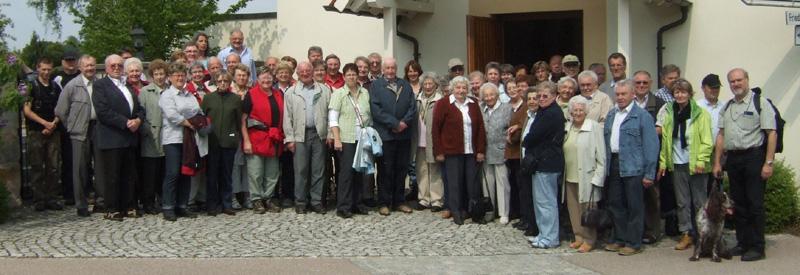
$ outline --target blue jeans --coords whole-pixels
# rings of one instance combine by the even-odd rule
[[[540,172],[536,171],[533,176],[533,186],[534,210],[536,218],[536,225],[538,226],[540,233],[538,236],[540,243],[553,247],[560,245],[559,236],[558,185],[558,179],[561,173],[557,172]]]
[[[190,193],[191,181],[191,177],[180,174],[182,157],[182,144],[165,144],[163,148],[165,155],[165,174],[162,189],[163,198],[162,207],[164,211],[174,211],[176,207],[181,210],[187,209],[188,201]]]

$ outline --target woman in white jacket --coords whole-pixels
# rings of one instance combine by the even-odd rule
[[[601,126],[596,122],[590,119],[586,119],[587,108],[590,103],[582,97],[574,97],[569,103],[568,109],[573,121],[567,121],[565,129],[566,135],[564,144],[565,164],[565,170],[564,174],[565,184],[563,190],[569,213],[572,229],[575,234],[575,241],[571,243],[570,247],[582,253],[591,251],[595,245],[596,231],[592,228],[581,226],[581,218],[582,214],[590,204],[594,204],[601,199],[601,189],[604,183],[605,173],[605,149],[603,132]]]

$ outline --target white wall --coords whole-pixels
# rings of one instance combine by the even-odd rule
[[[416,38],[419,42],[421,56],[419,61],[424,71],[434,71],[439,74],[447,74],[447,61],[454,57],[460,58],[463,62],[467,62],[466,16],[469,8],[464,0],[438,0],[434,2],[434,14],[418,14],[412,19],[403,18],[399,30]],[[412,42],[400,38],[396,49],[399,67],[404,65],[407,61],[413,59],[413,51]],[[402,68],[398,68],[398,74],[402,76]]]

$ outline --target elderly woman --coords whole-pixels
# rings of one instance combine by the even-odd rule
[[[233,77],[229,72],[217,74],[215,81],[219,90],[206,96],[200,106],[213,122],[212,130],[209,136],[209,152],[207,161],[206,188],[206,211],[209,216],[215,216],[221,213],[228,215],[235,215],[232,205],[232,172],[235,154],[240,145],[241,135],[240,131],[241,127],[242,101],[240,97],[230,91],[230,87]]]
[[[134,96],[138,96],[140,92],[143,87],[148,85],[149,83],[141,78],[144,71],[142,63],[138,58],[133,57],[125,60],[124,65],[125,72],[126,76],[126,86],[130,91],[134,93]]]
[[[189,70],[190,74],[190,80],[187,84],[187,90],[202,101],[202,100],[206,95],[212,93],[205,84],[205,70],[202,64],[198,62],[196,62],[191,65]]]
[[[510,194],[510,186],[508,178],[508,172],[505,162],[504,154],[506,146],[506,132],[508,128],[512,112],[511,105],[499,101],[499,92],[497,86],[491,83],[486,83],[481,86],[480,91],[483,97],[481,104],[482,114],[486,131],[487,144],[486,149],[486,159],[483,164],[483,194],[490,198],[494,207],[498,211],[492,211],[491,215],[488,220],[493,220],[495,215],[500,215],[500,224],[506,224],[509,222]]]
[[[558,96],[556,100],[557,105],[561,108],[565,115],[565,118],[569,119],[571,113],[568,111],[570,99],[574,97],[577,86],[577,82],[573,78],[569,77],[562,77],[558,82]]]
[[[441,176],[440,164],[436,162],[433,152],[433,144],[432,131],[434,107],[439,100],[443,98],[441,93],[438,88],[437,77],[435,73],[430,72],[422,75],[421,80],[422,88],[422,92],[416,96],[419,122],[417,131],[414,136],[412,142],[412,148],[416,153],[416,165],[417,179],[419,187],[417,210],[431,208],[431,212],[438,212],[443,210],[443,198],[444,188]]]
[[[483,223],[484,214],[478,206],[482,196],[480,184],[478,180],[478,164],[485,160],[486,136],[483,121],[478,103],[469,96],[469,81],[461,75],[450,80],[453,94],[438,101],[435,105],[431,130],[433,142],[433,151],[437,161],[445,163],[446,186],[448,197],[448,206],[455,224],[463,225],[466,214],[466,210],[469,209],[473,222]],[[468,206],[463,205],[464,200],[461,194],[467,194]]]
[[[186,68],[183,63],[173,62],[168,69],[171,86],[163,92],[159,100],[159,105],[161,109],[163,118],[162,125],[162,144],[165,155],[165,174],[162,187],[163,191],[162,207],[164,220],[174,221],[179,217],[195,218],[196,214],[189,212],[188,205],[190,190],[191,178],[181,172],[184,137],[184,128],[195,129],[189,120],[202,112],[197,99],[185,89],[186,77]]]
[[[591,204],[596,204],[601,198],[605,174],[605,148],[602,127],[596,122],[590,119],[586,119],[586,111],[589,104],[587,99],[580,97],[569,102],[569,109],[572,119],[565,127],[566,135],[564,145],[564,157],[565,161],[564,176],[565,184],[562,196],[566,202],[573,231],[575,235],[575,241],[570,244],[570,248],[575,249],[581,253],[589,252],[594,248],[596,237],[595,229],[581,226],[581,217],[585,209]]]
[[[345,85],[333,93],[329,106],[329,124],[334,140],[334,149],[339,155],[339,160],[337,190],[337,216],[347,219],[356,214],[367,214],[369,209],[360,205],[363,179],[363,175],[352,168],[353,160],[357,153],[357,144],[362,134],[362,129],[371,126],[371,116],[369,98],[369,93],[358,81],[359,69],[353,62],[345,65],[343,69]]]
[[[369,89],[371,82],[369,78],[369,62],[370,62],[368,58],[363,56],[359,56],[354,60],[358,70],[358,78],[357,80],[360,86]]]
[[[512,190],[517,191],[520,221],[514,224],[514,227],[523,231],[525,236],[533,236],[538,234],[533,207],[532,184],[531,177],[518,173],[520,166],[520,161],[523,150],[521,143],[523,137],[527,136],[531,125],[538,110],[538,92],[534,89],[525,89],[526,105],[519,108],[512,116],[510,124],[507,133],[509,143],[506,149],[506,156],[509,160],[513,176],[516,183],[516,190],[512,185]],[[517,82],[518,88],[522,82]],[[517,77],[517,81],[521,79]]]
[[[536,84],[544,82],[549,80],[550,74],[550,67],[548,63],[544,61],[539,61],[535,63],[534,63],[532,67],[532,74],[534,77],[534,83]]]
[[[320,83],[325,83],[324,79],[326,74],[326,65],[323,61],[320,61],[312,63],[313,68],[312,73],[314,81]],[[331,88],[330,86],[327,88]]]
[[[551,82],[542,82],[536,86],[539,98],[539,109],[531,126],[528,134],[523,141],[523,147],[533,155],[537,163],[533,170],[533,187],[534,209],[536,217],[536,222],[541,234],[530,239],[532,248],[551,248],[559,246],[559,233],[558,228],[559,224],[558,201],[558,179],[564,168],[564,158],[563,147],[564,133],[563,128],[566,121],[560,108],[554,102],[557,95],[557,89],[555,84]]]
[[[150,62],[148,72],[153,82],[142,89],[138,96],[139,102],[145,111],[146,116],[140,129],[140,135],[141,141],[140,145],[142,161],[141,160],[140,179],[141,192],[138,192],[138,198],[143,207],[144,212],[148,214],[157,214],[155,192],[161,193],[161,183],[164,177],[164,152],[162,148],[161,134],[162,124],[162,114],[159,104],[159,100],[163,92],[170,87],[167,81],[167,76],[168,64],[159,58]]]
[[[281,211],[281,207],[273,198],[274,193],[280,172],[278,158],[283,149],[283,143],[284,135],[282,125],[284,105],[283,95],[278,89],[273,89],[272,76],[268,68],[264,67],[258,72],[258,85],[254,87],[246,94],[242,104],[241,130],[243,139],[242,151],[246,156],[247,173],[249,185],[250,197],[254,213],[261,214],[268,212],[276,213]]]
[[[277,83],[276,81],[275,88],[276,88],[285,93],[290,86],[294,84],[292,78],[293,68],[291,63],[285,62],[280,62],[275,68]]]
[[[241,207],[250,208],[252,207],[248,198],[249,194],[249,187],[246,166],[246,158],[241,147],[239,147],[234,157],[234,165],[232,169],[232,191],[236,199],[232,203],[232,207],[235,209],[240,209]],[[233,73],[233,82],[229,89],[243,100],[250,89],[250,68],[246,65],[242,64],[238,64],[228,71]]]
[[[707,197],[707,181],[710,170],[712,149],[711,120],[709,113],[697,104],[693,98],[694,92],[691,84],[686,79],[679,79],[673,82],[671,89],[673,93],[674,102],[664,105],[665,115],[663,121],[660,126],[662,130],[662,139],[659,160],[659,177],[664,176],[667,171],[671,171],[677,204],[678,228],[683,235],[679,243],[675,246],[675,250],[685,250],[693,244],[694,229],[692,215],[702,207]]]

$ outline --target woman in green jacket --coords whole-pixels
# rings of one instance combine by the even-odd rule
[[[698,209],[702,207],[707,197],[707,180],[711,167],[712,142],[711,131],[711,121],[709,113],[698,105],[692,98],[694,94],[691,84],[686,79],[678,79],[672,85],[673,95],[675,99],[673,103],[665,105],[665,114],[664,119],[660,126],[662,130],[662,139],[660,155],[659,177],[663,176],[667,170],[672,171],[677,205],[679,229],[684,235],[675,247],[676,250],[683,250],[688,248],[693,244],[692,240],[694,235],[692,213],[697,213]]]

